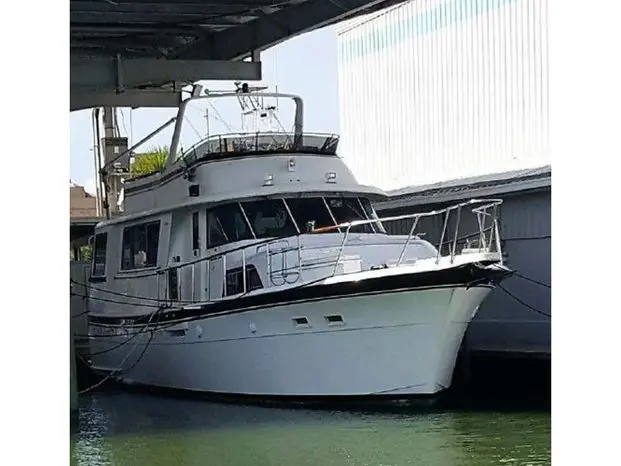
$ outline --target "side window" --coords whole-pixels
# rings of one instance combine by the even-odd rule
[[[288,212],[282,199],[271,199],[262,201],[246,202],[242,203],[243,208],[251,224],[257,238],[281,237],[282,236],[296,235],[297,231]]]
[[[92,270],[92,276],[105,276],[106,268],[107,239],[107,233],[100,233],[95,236],[94,245],[93,257]]]
[[[147,267],[153,267],[157,264],[160,224],[159,219],[158,221],[131,226],[124,229],[123,234],[122,253],[121,270],[129,270]]]
[[[248,225],[238,204],[225,204],[208,210],[207,215],[207,220],[208,248],[216,247],[231,242],[244,240],[253,238],[252,232]]]
[[[241,267],[233,269],[227,270],[226,277],[226,295],[229,296],[245,292],[244,291],[243,276]],[[246,268],[246,292],[247,292],[263,288],[262,282],[254,265],[248,265]]]

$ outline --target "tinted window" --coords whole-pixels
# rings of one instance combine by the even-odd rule
[[[257,238],[277,237],[293,235],[297,235],[297,231],[287,211],[284,203],[282,199],[271,199],[262,201],[246,202],[242,203],[243,208],[251,224]]]
[[[244,286],[243,282],[242,267],[228,270],[226,276],[226,295],[229,296],[245,292],[244,291]],[[246,268],[246,292],[253,291],[253,290],[263,288],[262,282],[256,269],[253,265],[248,265]]]
[[[107,233],[103,233],[95,235],[93,257],[92,276],[104,276],[105,274],[106,261],[107,241]]]
[[[157,260],[159,237],[160,221],[131,226],[124,229],[123,234],[122,259],[121,269],[126,270],[147,267],[152,267],[157,264]]]
[[[335,224],[327,208],[323,198],[300,198],[298,199],[287,199],[286,201],[292,215],[301,231],[306,232],[318,228],[330,226]],[[313,227],[309,229],[309,223],[313,222]]]
[[[367,219],[366,214],[358,198],[325,198],[333,215],[338,224],[346,223],[357,220],[363,220]],[[374,233],[373,229],[369,223],[364,225],[359,225],[351,228],[349,232],[366,233]]]
[[[252,233],[245,220],[238,204],[227,204],[212,209],[207,212],[208,247],[210,248],[231,242],[249,239],[253,238]]]

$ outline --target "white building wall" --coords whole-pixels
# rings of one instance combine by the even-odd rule
[[[361,183],[375,185],[388,190],[415,184],[426,184],[450,179],[545,165],[550,163],[548,144],[548,93],[547,0],[414,0],[373,15],[364,21],[346,23],[338,30],[340,123],[342,139],[339,152]]]

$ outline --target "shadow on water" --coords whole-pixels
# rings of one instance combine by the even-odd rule
[[[550,362],[505,362],[478,360],[471,365],[471,377],[461,380],[458,374],[453,389],[435,405],[326,405],[313,409],[272,404],[268,407],[236,403],[214,402],[202,396],[176,392],[156,392],[109,385],[103,389],[81,397],[78,424],[71,439],[71,464],[76,466],[175,465],[271,466],[320,465],[324,466],[363,465],[481,466],[494,465],[538,466],[551,464],[550,441]]]
[[[505,464],[527,466],[550,464],[550,413],[539,406],[531,409],[515,408],[512,400],[469,401],[454,398],[434,408],[406,407],[385,407],[381,409],[321,409],[266,407],[208,401],[185,396],[161,396],[112,387],[83,397],[80,401],[79,426],[72,438],[71,465],[271,465],[380,465],[479,466]]]

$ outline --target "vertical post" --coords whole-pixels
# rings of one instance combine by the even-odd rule
[[[458,235],[459,227],[461,212],[461,206],[459,206],[457,212],[457,217],[454,236],[453,243],[451,251],[451,264],[453,264],[456,253],[456,246]]]
[[[441,256],[441,250],[445,235],[448,223],[448,220],[450,212],[450,208],[446,210],[445,222],[444,220],[444,222],[438,247],[438,251],[436,261],[436,265],[438,264]]]
[[[498,220],[494,218],[494,225],[496,240],[496,245],[497,251],[500,256],[500,265],[503,265],[503,255],[500,237],[498,224]]]
[[[104,155],[105,163],[108,163],[108,158],[112,158],[106,145],[106,143],[110,138],[114,138],[116,135],[116,107],[103,107],[104,142]],[[104,183],[108,188],[108,192],[106,196],[106,200],[108,213],[116,213],[118,209],[117,203],[120,191],[120,181],[118,176],[110,176],[110,172],[114,172],[113,168],[106,173]]]
[[[181,134],[181,130],[183,125],[185,112],[188,100],[184,100],[179,106],[179,109],[177,114],[177,118],[175,122],[175,126],[172,138],[166,165],[169,165],[175,162]]]
[[[246,292],[247,285],[246,280],[246,266],[245,249],[242,249],[242,272],[243,288],[242,288],[244,295]]]
[[[488,251],[491,251],[492,245],[493,247],[494,237],[494,216],[488,212],[488,206],[486,206],[484,210],[485,216],[491,218],[492,220],[490,223],[490,233],[489,237],[487,241],[487,245]],[[487,223],[486,220],[485,223]]]
[[[205,279],[207,294],[207,301],[210,302],[211,300],[211,284],[210,280],[211,276],[210,263],[210,259],[207,259],[206,264],[206,281]]]
[[[483,250],[481,249],[486,247],[485,232],[485,223],[486,225],[485,216],[483,212],[482,214],[480,210],[476,211],[478,226],[479,224],[479,253]]]
[[[192,265],[191,274],[191,298],[192,304],[195,300],[195,273],[196,265],[195,261]]]
[[[501,254],[501,266],[502,264],[502,254],[500,242],[500,236],[498,222],[498,204],[495,204],[493,208],[493,215],[492,228],[494,229],[495,239],[496,244],[495,245],[499,254]],[[491,250],[491,243],[490,245],[490,252]]]
[[[223,297],[227,297],[227,279],[226,258],[226,253],[224,253],[222,257],[223,277]]]
[[[158,306],[161,306],[160,298],[161,294],[161,274],[158,270],[157,275],[157,279],[156,283],[157,291],[157,302]]]
[[[396,265],[399,266],[405,254],[407,247],[409,244],[415,230],[418,222],[420,218],[420,216],[416,216],[414,220],[413,224],[410,230],[408,237],[404,246],[401,252]]]
[[[296,107],[295,111],[294,128],[294,148],[298,148],[302,145],[303,139],[303,119],[304,115],[303,106],[303,101],[298,97],[293,99],[295,103]]]
[[[301,248],[302,246],[300,242],[300,236],[297,236],[297,252],[298,258],[297,256],[298,268],[298,276],[301,276],[302,266],[302,259]]]
[[[271,279],[272,275],[271,266],[271,257],[269,247],[269,243],[266,243],[266,278],[265,283],[272,283]]]
[[[337,257],[333,271],[333,277],[336,273],[336,271],[342,255],[348,235],[352,226],[351,222],[348,226],[343,238],[343,240],[340,247],[339,253]]]

